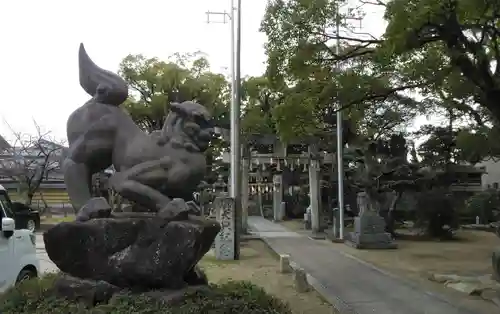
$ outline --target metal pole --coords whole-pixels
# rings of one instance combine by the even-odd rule
[[[233,131],[233,120],[232,111],[234,107],[235,103],[236,88],[235,83],[236,85],[235,78],[235,13],[234,0],[231,0],[230,6],[231,4],[230,17],[230,42],[231,48],[230,53],[231,53],[230,57],[231,87],[231,99],[230,103],[231,113],[230,119],[231,127],[230,133],[231,147],[231,151],[232,153],[233,134],[232,129]],[[232,159],[231,164],[232,166]]]
[[[342,112],[340,107],[338,86],[337,88],[337,102],[338,106],[337,117],[337,147],[338,179],[338,196],[339,220],[339,239],[344,239],[344,180],[343,145],[342,134],[343,130],[342,119]],[[336,11],[337,16],[336,27],[337,38],[336,43],[336,55],[340,55],[340,41],[339,37],[340,33],[340,22],[339,5],[337,1],[337,7]],[[337,60],[336,70],[340,73],[340,64]]]
[[[241,13],[240,9],[242,1],[238,0],[236,8],[235,1],[231,0],[231,9],[229,13],[225,12],[206,12],[207,16],[207,22],[210,23],[210,15],[223,15],[225,20],[221,23],[226,23],[225,17],[228,16],[230,20],[231,51],[230,78],[231,82],[230,117],[230,187],[229,194],[234,200],[234,214],[233,216],[235,229],[234,232],[234,259],[239,259],[240,253],[240,232],[242,224],[241,214],[242,210],[241,197],[241,158],[240,135],[240,119],[241,97],[240,93],[241,79],[240,71]]]
[[[231,192],[230,196],[234,199],[235,209],[234,217],[235,221],[235,247],[234,249],[235,259],[239,259],[240,244],[241,216],[241,157],[240,134],[240,107],[241,103],[240,90],[241,81],[240,68],[241,27],[241,0],[237,0],[237,7],[234,6],[234,0],[231,0],[231,48],[232,70],[232,97],[230,117],[231,126],[230,133],[231,141],[230,145],[231,161]],[[236,40],[235,37],[235,25],[236,27]]]

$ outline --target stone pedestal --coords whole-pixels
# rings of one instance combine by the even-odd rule
[[[354,232],[350,232],[346,237],[346,244],[359,249],[394,249],[398,246],[394,243],[390,234],[385,232],[385,223],[383,218],[373,211],[365,211],[359,216],[355,218],[354,225]]]
[[[112,213],[110,218],[93,219],[83,222],[67,222],[58,224],[45,232],[43,238],[47,254],[62,273],[66,273],[72,277],[94,281],[103,281],[107,283],[106,287],[114,291],[111,286],[137,291],[148,291],[156,289],[179,289],[190,283],[199,284],[200,277],[193,273],[193,268],[206,253],[220,230],[219,224],[213,220],[206,220],[197,216],[189,216],[187,220],[172,220],[155,213],[146,213]],[[89,283],[83,283],[80,291],[85,290]],[[99,284],[95,289],[99,290],[103,286]]]
[[[215,239],[215,257],[219,260],[235,260],[235,230],[234,207],[234,199],[228,196],[220,196],[215,199],[214,204],[216,211],[216,220],[220,223],[221,229]]]

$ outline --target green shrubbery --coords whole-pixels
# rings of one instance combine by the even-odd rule
[[[0,295],[0,314],[20,314],[24,313],[43,314],[77,314],[82,313],[102,314],[106,313],[115,314],[144,314],[148,313],[183,314],[222,314],[226,313],[253,314],[287,314],[291,312],[288,306],[278,299],[265,293],[262,289],[248,282],[230,282],[219,285],[214,285],[209,289],[186,294],[185,299],[174,306],[168,306],[158,301],[143,295],[124,295],[112,298],[108,304],[102,304],[92,308],[79,304],[55,297],[52,287],[57,274],[50,274],[39,279],[24,282]]]
[[[499,217],[500,205],[500,193],[495,189],[488,189],[472,196],[467,200],[465,210],[465,214],[475,219],[475,217],[479,217],[481,223],[485,224],[497,221]]]
[[[458,227],[458,216],[456,211],[454,208],[451,194],[445,189],[435,189],[423,192],[422,191],[417,199],[416,226],[422,228],[428,236],[435,238],[448,239],[453,237],[453,233]]]

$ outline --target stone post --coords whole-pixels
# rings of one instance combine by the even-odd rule
[[[282,213],[282,201],[283,197],[282,182],[282,174],[276,174],[274,175],[273,176],[273,217],[274,221],[279,221],[283,220],[284,216],[284,213]]]
[[[318,145],[310,144],[308,150],[310,159],[309,166],[309,194],[311,210],[311,228],[313,233],[320,232],[320,180],[319,165],[319,161],[316,157],[318,153]]]
[[[272,194],[273,200],[272,204],[273,208],[273,220],[276,221],[281,221],[282,219],[281,215],[280,214],[281,210],[280,205],[282,199],[281,188],[281,182],[282,176],[279,174],[275,174],[277,175],[273,175]]]
[[[251,161],[251,157],[249,147],[246,145],[244,145],[242,151],[242,171],[241,178],[242,182],[241,187],[242,188],[241,195],[242,211],[241,220],[241,232],[246,235],[247,231],[247,221],[248,217],[249,197],[249,173]]]
[[[280,254],[280,273],[288,273],[292,272],[292,268],[290,264],[290,255],[286,254]]]
[[[235,255],[236,251],[235,248],[236,242],[234,208],[234,199],[226,195],[222,196],[218,196],[214,201],[214,205],[216,212],[216,220],[221,224],[221,230],[215,239],[215,257],[219,260],[235,260],[236,256]]]
[[[293,269],[293,280],[296,291],[299,292],[303,293],[307,292],[311,289],[307,280],[307,275],[304,269],[302,268],[296,267],[298,268]]]

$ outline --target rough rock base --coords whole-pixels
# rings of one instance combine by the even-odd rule
[[[62,272],[72,276],[98,282],[102,281],[117,287],[138,291],[148,291],[154,289],[182,289],[190,284],[205,283],[206,279],[200,277],[195,266],[210,248],[216,235],[220,230],[220,225],[215,221],[206,220],[199,217],[189,217],[189,220],[175,221],[161,218],[154,214],[135,214],[123,215],[119,217],[95,219],[83,222],[72,222],[60,223],[44,233],[44,240],[47,254]]]

